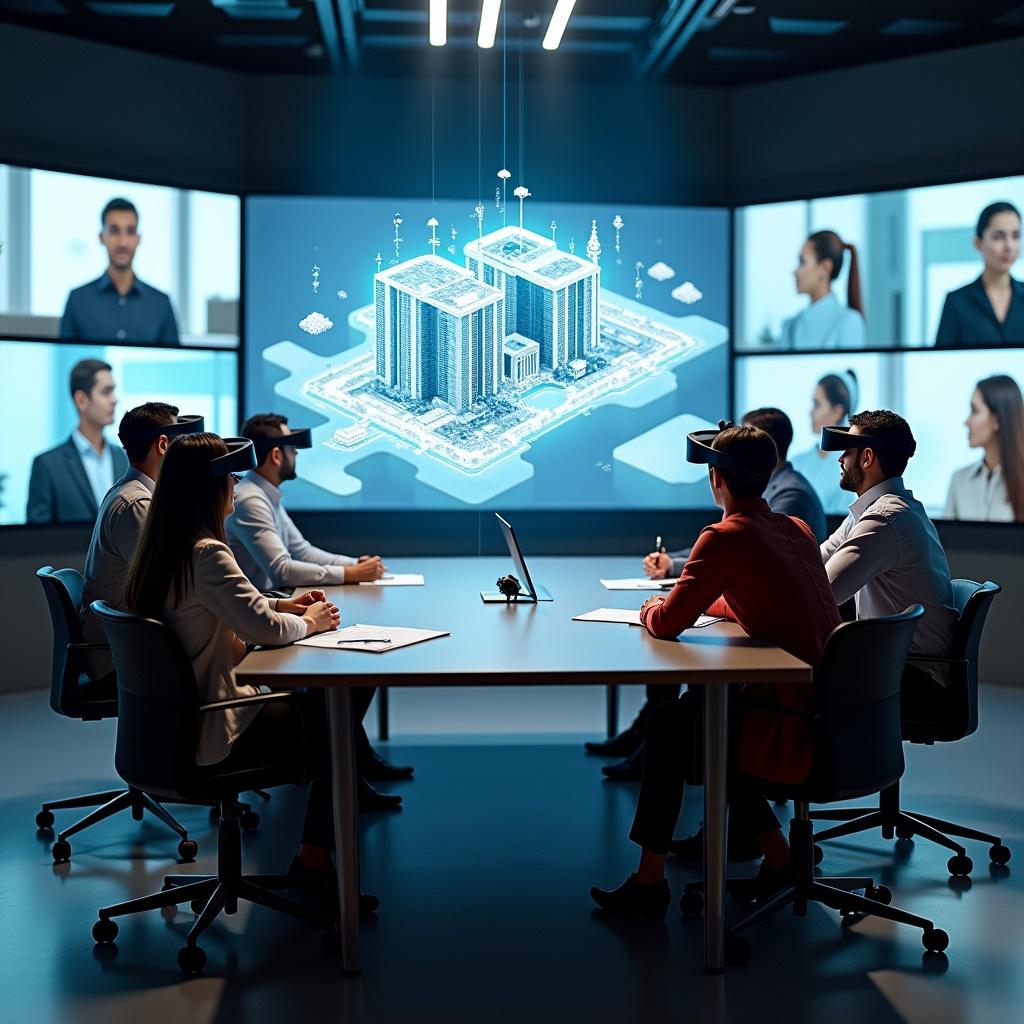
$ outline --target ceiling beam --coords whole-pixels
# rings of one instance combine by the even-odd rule
[[[669,5],[660,19],[646,51],[638,58],[638,72],[641,77],[659,78],[677,59],[712,9],[721,0],[669,0]]]

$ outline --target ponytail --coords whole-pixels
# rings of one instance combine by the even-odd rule
[[[850,253],[850,265],[848,275],[848,282],[847,301],[848,307],[855,310],[864,316],[864,308],[859,270],[859,261],[856,248],[852,243],[842,242],[842,248]]]
[[[829,230],[813,232],[808,239],[814,249],[818,262],[828,259],[832,262],[831,281],[836,280],[842,268],[844,250],[850,253],[850,265],[848,277],[848,307],[865,316],[859,269],[859,261],[856,248],[852,243],[844,242],[836,232]]]

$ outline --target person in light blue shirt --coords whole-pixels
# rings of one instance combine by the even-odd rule
[[[802,246],[794,276],[798,293],[808,295],[812,302],[800,314],[783,321],[780,347],[791,350],[834,349],[864,347],[866,334],[857,252],[852,243],[844,242],[834,231],[819,231],[812,234]],[[842,269],[844,251],[850,254],[846,306],[842,306],[832,291],[832,286]]]

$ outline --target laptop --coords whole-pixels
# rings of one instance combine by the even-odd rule
[[[543,601],[554,601],[546,587],[534,584],[512,526],[501,515],[495,514],[501,529],[521,587],[517,600],[521,602],[532,603]],[[506,603],[507,599],[505,595],[497,591],[483,591],[480,596],[485,603]]]

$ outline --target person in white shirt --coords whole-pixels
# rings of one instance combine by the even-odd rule
[[[955,471],[950,481],[944,515],[949,519],[1013,522],[1024,521],[1024,405],[1018,383],[1008,375],[994,375],[978,382],[970,400],[970,413],[964,425],[968,428],[969,447],[983,449],[982,460]]]
[[[948,657],[957,616],[948,562],[935,528],[921,503],[905,485],[902,475],[917,446],[907,421],[893,412],[880,409],[852,415],[849,428],[827,427],[822,436],[822,450],[838,451],[841,487],[857,495],[844,522],[821,546],[821,555],[838,604],[854,599],[858,618],[874,618],[895,614],[917,603],[925,608],[910,646],[910,654],[923,658]],[[936,704],[943,699],[944,683],[941,675],[909,666],[904,674],[902,693],[904,717],[913,718],[917,708],[927,708],[932,715]]]
[[[299,531],[283,506],[281,485],[296,478],[297,448],[311,448],[312,442],[309,429],[291,431],[286,416],[270,413],[251,416],[242,427],[241,435],[253,441],[258,465],[239,482],[235,492],[235,509],[225,522],[226,538],[241,569],[260,591],[272,591],[299,586],[323,586],[369,582],[380,578],[386,570],[379,556],[363,555],[357,558],[325,551],[311,544]],[[399,781],[413,777],[413,767],[393,765],[373,750],[362,723],[375,692],[375,688],[358,688],[354,695],[354,710],[357,721],[355,740],[361,782],[360,805],[363,810],[383,810],[398,806],[402,801],[399,795],[381,793],[368,784],[372,781]]]
[[[194,433],[177,438],[169,445],[125,583],[124,606],[133,614],[162,620],[175,631],[191,663],[201,704],[255,695],[259,688],[237,683],[234,668],[247,654],[246,644],[280,645],[338,627],[340,611],[315,589],[291,599],[267,599],[243,574],[226,542],[223,521],[234,508],[231,466],[241,447],[251,453],[251,442],[236,441],[234,453],[215,433]],[[323,695],[318,693],[295,693],[285,700],[212,712],[202,717],[195,754],[198,765],[268,762],[291,766],[299,759],[314,766],[300,848],[288,872],[304,878],[315,874],[327,887],[331,870],[330,855],[333,844],[329,743]]]
[[[86,651],[84,661],[87,672],[95,682],[113,674],[113,664],[101,624],[90,608],[93,601],[100,600],[115,608],[121,608],[125,577],[147,514],[157,478],[170,441],[181,434],[204,431],[202,416],[178,416],[178,407],[152,401],[130,410],[121,418],[118,435],[130,464],[128,471],[106,494],[101,503],[85,562],[83,607],[80,614],[83,642],[105,646]]]

